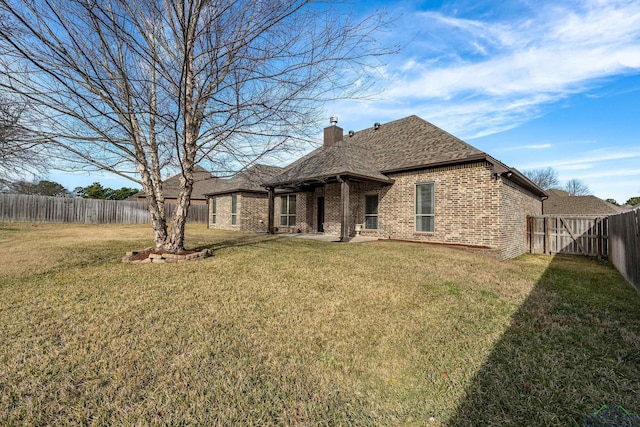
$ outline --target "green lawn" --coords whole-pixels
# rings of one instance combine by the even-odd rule
[[[383,241],[361,244],[341,244],[207,230],[203,225],[188,226],[187,246],[214,248],[214,258],[178,264],[120,264],[124,252],[151,245],[151,229],[147,226],[101,226],[0,223],[0,425],[126,424],[147,425],[479,425],[583,426],[583,417],[607,403],[640,413],[640,297],[610,265],[590,259],[532,256],[504,262],[470,252],[436,246]]]

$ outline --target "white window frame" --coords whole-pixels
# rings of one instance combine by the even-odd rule
[[[435,233],[435,182],[420,182],[415,184],[414,193],[414,215],[415,213],[414,222],[414,231],[417,233]],[[425,185],[431,186],[431,202],[432,212],[427,214],[423,213],[418,213],[419,202],[418,199],[418,187]],[[433,225],[431,230],[418,230],[418,226],[421,222],[418,221],[418,219],[424,217],[433,217],[432,225]]]
[[[237,226],[237,193],[232,193],[231,196],[231,225],[233,226]]]
[[[297,199],[296,194],[288,194],[280,196],[281,200],[280,225],[282,227],[293,227],[296,225],[297,217]],[[291,213],[291,202],[292,198],[295,202],[295,212]]]
[[[379,194],[375,193],[365,194],[364,209],[364,228],[368,230],[377,230],[379,227],[379,203],[380,199]],[[376,197],[376,213],[374,214],[367,213],[367,197]],[[375,218],[376,226],[375,228],[369,228],[367,225],[367,218]]]

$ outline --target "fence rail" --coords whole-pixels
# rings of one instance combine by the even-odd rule
[[[640,292],[640,207],[631,211],[609,217],[610,224],[609,229],[610,260],[622,275]]]
[[[607,257],[609,253],[609,244],[608,240],[609,228],[609,222],[607,217],[587,216],[545,215],[545,216],[528,217],[528,234],[529,252],[533,253],[582,255],[596,257],[600,259]]]
[[[114,223],[123,224],[148,224],[150,220],[146,202],[53,197],[15,194],[0,194],[0,222],[44,222],[67,223],[102,224]],[[192,205],[189,210],[188,222],[207,223],[207,205]],[[175,205],[167,202],[165,209],[167,217],[174,211]]]

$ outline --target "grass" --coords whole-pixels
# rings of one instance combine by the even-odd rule
[[[1,425],[120,424],[173,425],[583,425],[582,417],[605,404],[620,405],[640,413],[640,298],[610,265],[589,259],[536,256],[500,261],[469,252],[436,246],[382,241],[364,244],[341,244],[215,231],[193,224],[186,229],[188,246],[214,248],[215,257],[182,264],[136,265],[118,263],[125,251],[150,246],[152,230],[143,226],[101,226],[0,223],[0,416]]]

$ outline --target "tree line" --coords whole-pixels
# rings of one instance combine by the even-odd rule
[[[3,181],[2,192],[31,195],[36,195],[58,197],[75,197],[89,199],[116,200],[124,200],[138,193],[140,190],[135,188],[123,187],[116,189],[105,187],[100,182],[95,182],[88,186],[83,187],[79,186],[70,191],[62,185],[56,182],[47,180],[29,181],[20,180],[15,182]]]

